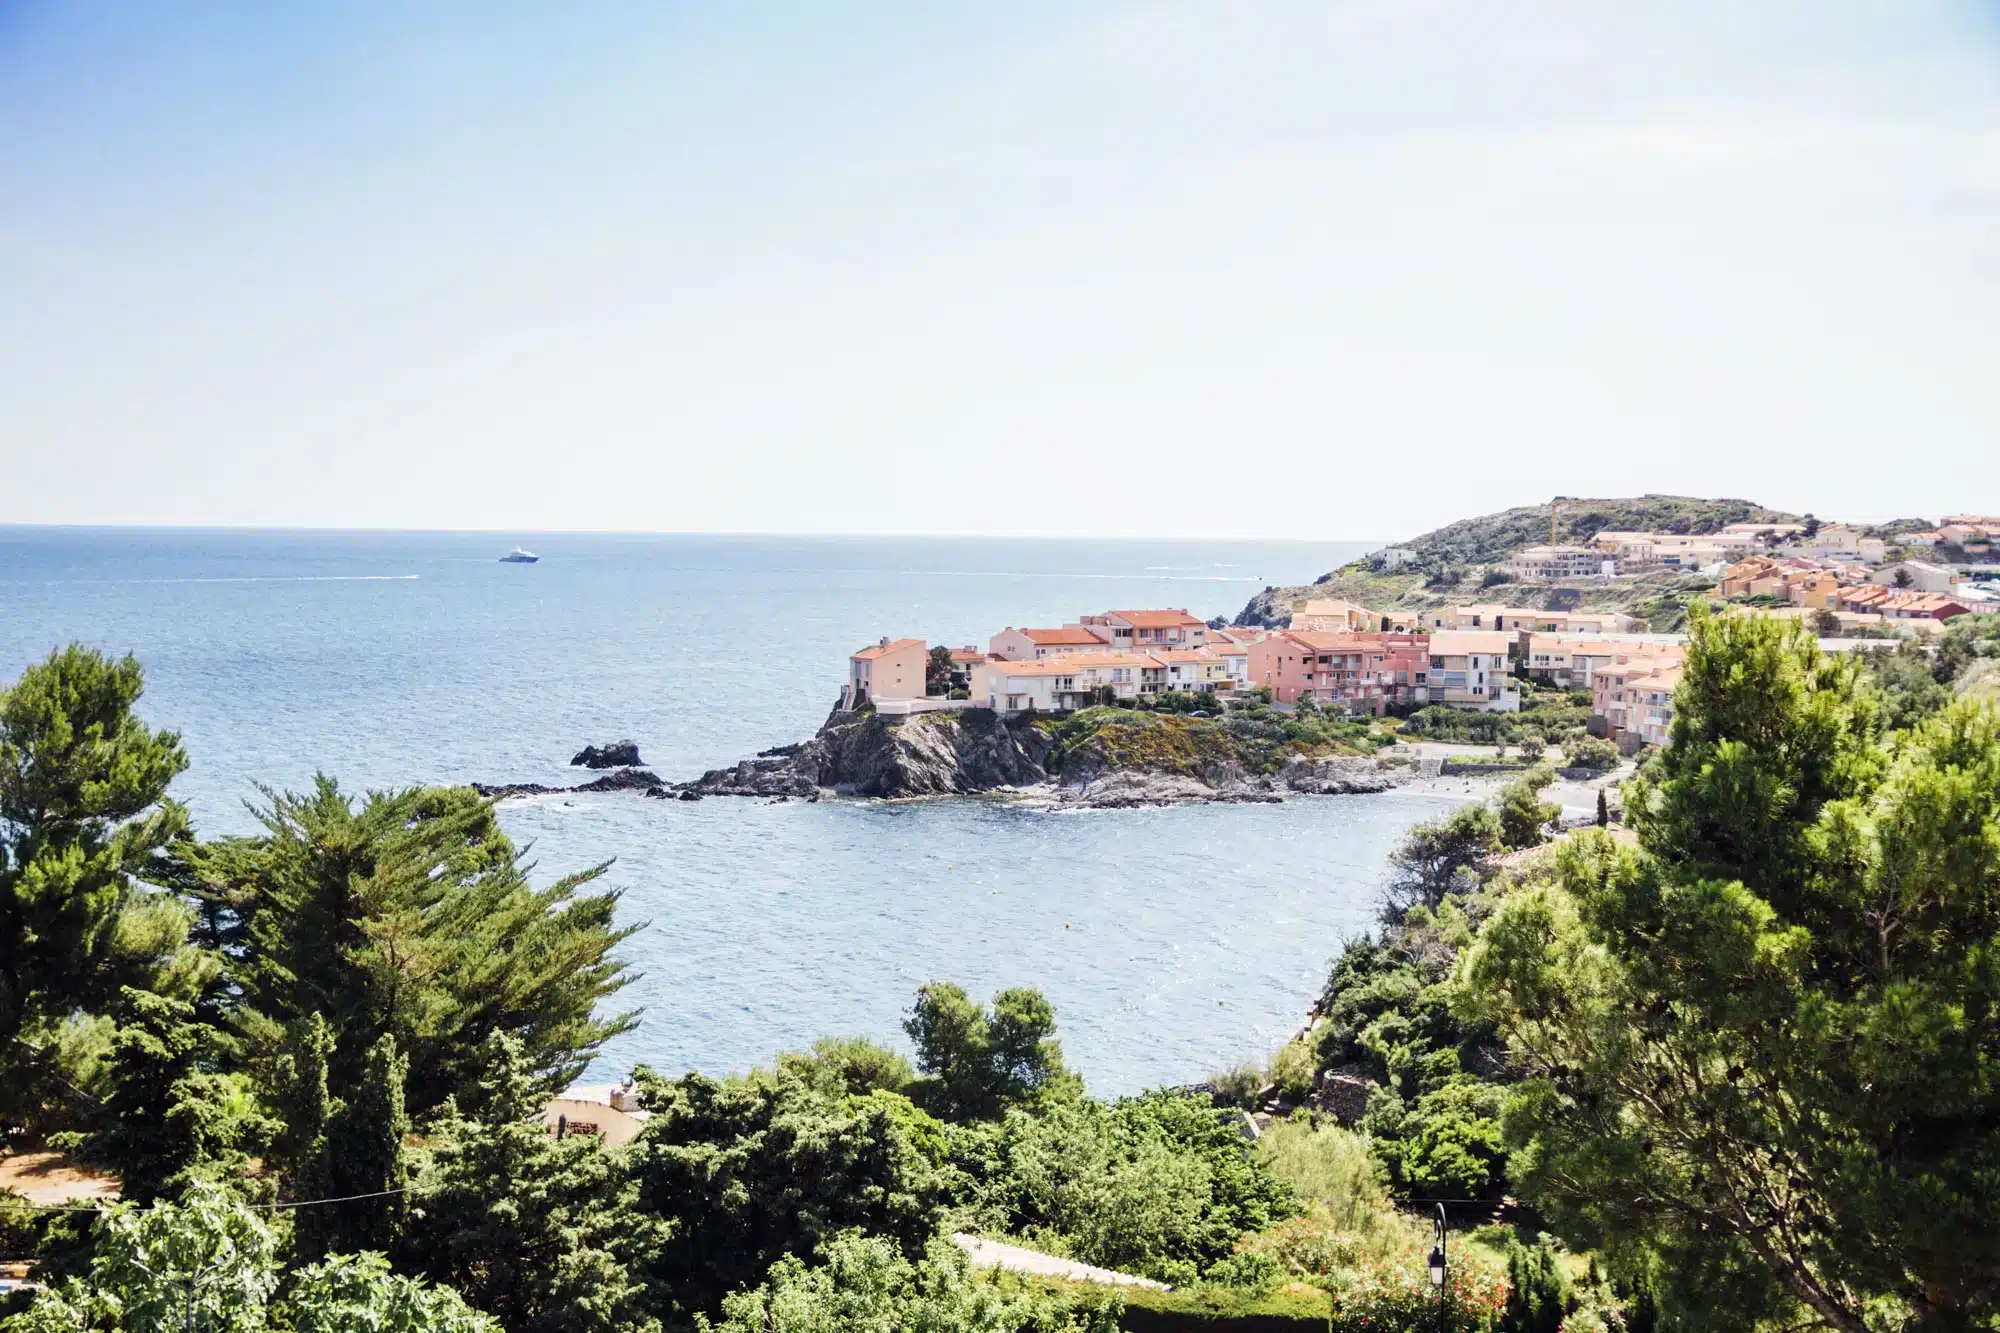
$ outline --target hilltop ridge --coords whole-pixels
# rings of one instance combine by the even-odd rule
[[[1550,505],[1546,502],[1458,520],[1321,574],[1312,584],[1267,588],[1250,599],[1233,623],[1243,626],[1274,626],[1288,623],[1293,603],[1310,598],[1333,598],[1377,609],[1420,608],[1494,600],[1539,609],[1621,610],[1642,616],[1657,629],[1675,629],[1683,616],[1685,595],[1703,581],[1674,570],[1590,588],[1519,582],[1498,568],[1517,552],[1550,540]],[[1709,534],[1735,523],[1802,522],[1802,516],[1740,498],[1708,498],[1651,493],[1623,498],[1557,497],[1556,534],[1558,543],[1582,545],[1606,530],[1642,530],[1686,534]],[[1395,561],[1384,559],[1385,552],[1399,552]]]

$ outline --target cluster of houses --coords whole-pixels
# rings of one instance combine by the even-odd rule
[[[1898,539],[1906,546],[1927,546],[1951,545],[1961,548],[1969,555],[1985,556],[1993,554],[1996,546],[2000,544],[2000,516],[1959,514],[1945,516],[1937,529],[1908,533]]]
[[[1920,561],[1904,561],[1876,567],[1808,557],[1752,555],[1725,569],[1718,590],[1724,597],[1765,597],[1800,610],[1831,613],[1847,627],[1886,622],[1929,622],[1917,628],[1929,628],[1970,611],[1968,604],[1956,599],[1961,577],[1951,568]]]
[[[1056,712],[1172,691],[1231,694],[1268,686],[1276,703],[1291,707],[1306,699],[1324,708],[1381,715],[1394,705],[1437,705],[1492,712],[1517,711],[1522,703],[1516,665],[1526,675],[1601,698],[1609,736],[1645,740],[1663,734],[1683,638],[1642,633],[1632,617],[1616,612],[1548,611],[1486,604],[1386,614],[1330,598],[1297,604],[1287,629],[1215,628],[1182,609],[1112,610],[1053,627],[1007,627],[993,635],[985,652],[969,646],[939,652],[916,638],[884,639],[852,653],[841,706],[868,704],[889,715],[975,707],[1004,712]],[[1643,700],[1661,693],[1668,697],[1665,718]]]
[[[1841,525],[1814,526],[1795,523],[1737,523],[1705,535],[1611,530],[1600,531],[1585,545],[1531,545],[1510,558],[1506,569],[1520,579],[1542,582],[1613,578],[1662,570],[1712,571],[1757,552],[1876,566],[1886,558],[1887,546],[1882,539],[1866,536],[1862,529]]]

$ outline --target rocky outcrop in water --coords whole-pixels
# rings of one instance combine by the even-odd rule
[[[490,797],[579,793],[636,792],[664,791],[667,786],[659,776],[644,768],[624,768],[571,788],[535,783],[509,784],[471,784],[480,795]]]
[[[603,746],[587,745],[569,761],[572,765],[596,770],[614,768],[637,767],[643,764],[636,742],[628,739],[611,743]]]
[[[888,718],[870,711],[833,713],[811,741],[769,750],[729,768],[714,770],[676,788],[704,795],[809,796],[822,790],[858,797],[903,797],[966,794],[1047,783],[1055,740],[1046,728],[1026,720],[1010,722],[984,710],[960,714],[922,714],[907,718]]]
[[[970,710],[891,719],[871,712],[834,712],[811,741],[772,750],[672,788],[677,794],[812,797],[823,791],[855,797],[896,798],[1006,792],[1062,806],[1113,808],[1220,802],[1276,802],[1288,794],[1345,794],[1386,790],[1407,780],[1408,773],[1367,758],[1294,758],[1272,775],[1252,773],[1224,747],[1190,761],[1184,754],[1157,761],[1118,752],[1092,737],[1063,749],[1049,719]]]

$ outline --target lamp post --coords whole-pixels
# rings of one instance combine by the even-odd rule
[[[1446,1239],[1446,1218],[1443,1204],[1437,1204],[1434,1237],[1434,1246],[1428,1257],[1429,1279],[1434,1290],[1442,1295],[1447,1276]]]

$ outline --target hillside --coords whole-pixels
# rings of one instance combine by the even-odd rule
[[[1603,530],[1642,530],[1686,534],[1711,533],[1735,522],[1798,522],[1801,516],[1767,508],[1750,501],[1650,494],[1622,499],[1565,498],[1560,501],[1557,530],[1560,543],[1584,544]],[[1496,513],[1458,521],[1398,545],[1417,553],[1419,566],[1427,572],[1450,566],[1497,564],[1521,549],[1549,540],[1549,506],[1521,506]]]
[[[1273,626],[1287,623],[1293,603],[1308,598],[1335,598],[1381,610],[1492,602],[1542,609],[1622,610],[1645,617],[1655,630],[1679,628],[1687,594],[1710,586],[1706,580],[1670,571],[1615,583],[1554,585],[1514,582],[1498,569],[1516,551],[1549,540],[1549,506],[1521,506],[1456,522],[1397,545],[1417,557],[1394,572],[1377,569],[1368,557],[1320,576],[1312,585],[1264,589],[1236,617],[1236,624]],[[1714,532],[1734,522],[1798,522],[1800,516],[1745,500],[1649,494],[1630,498],[1565,498],[1561,502],[1556,531],[1560,542],[1582,544],[1604,530],[1645,530],[1692,534]]]

